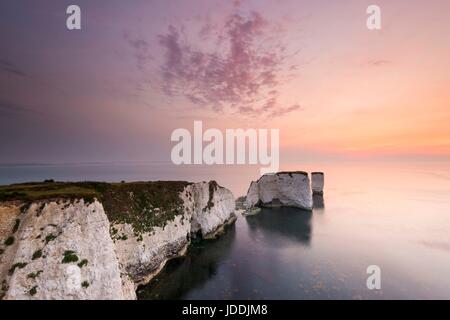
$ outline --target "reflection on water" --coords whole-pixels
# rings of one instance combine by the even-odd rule
[[[253,239],[262,233],[268,235],[277,233],[278,237],[273,237],[267,236],[268,241],[267,245],[275,246],[279,245],[273,241],[276,240],[290,239],[304,245],[309,245],[312,234],[312,228],[311,224],[312,212],[294,208],[285,208],[281,207],[277,208],[262,208],[259,214],[245,217],[249,229],[249,236]]]
[[[244,299],[278,298],[270,293],[276,288],[283,290],[290,289],[282,284],[289,282],[292,272],[291,267],[297,268],[294,264],[284,266],[285,262],[276,260],[276,251],[285,248],[295,248],[299,246],[308,246],[311,240],[312,232],[311,226],[312,212],[291,208],[263,208],[259,214],[238,219],[236,225],[230,227],[223,236],[215,240],[201,241],[192,244],[186,257],[177,258],[169,262],[162,272],[149,284],[138,289],[138,298],[143,299]],[[274,274],[274,270],[282,272],[281,282],[276,278],[280,275]],[[293,294],[292,290],[289,295]]]
[[[323,194],[313,194],[313,208],[316,209],[324,209],[324,198]]]
[[[214,240],[196,242],[192,243],[186,256],[170,260],[160,274],[149,284],[145,287],[138,290],[139,299],[179,299],[183,297],[190,291],[196,288],[202,287],[202,285],[217,274],[218,267],[228,255],[231,246],[235,238],[235,227],[234,225],[227,228],[227,232],[219,238]]]

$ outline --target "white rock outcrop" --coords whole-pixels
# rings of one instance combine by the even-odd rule
[[[153,231],[137,234],[131,224],[115,224],[113,237],[115,244],[121,270],[131,277],[136,286],[146,283],[158,273],[169,259],[177,256],[184,255],[189,244],[190,237],[200,233],[204,239],[213,238],[221,232],[224,226],[235,221],[235,202],[233,194],[229,190],[218,185],[215,181],[189,184],[179,195],[183,201],[183,212],[163,227],[155,227]]]
[[[311,175],[311,186],[313,194],[319,194],[317,195],[323,194],[324,184],[324,173],[322,172],[312,172]]]
[[[123,290],[120,270],[114,244],[110,236],[110,224],[101,204],[97,201],[87,205],[83,200],[69,202],[45,201],[35,202],[26,210],[22,213],[16,214],[16,219],[20,219],[20,226],[14,235],[15,240],[14,246],[5,250],[8,255],[8,261],[1,261],[2,275],[2,281],[7,281],[7,288],[4,299],[134,299],[136,293]],[[11,207],[14,212],[20,212],[20,207]],[[68,256],[72,257],[73,263],[69,263],[70,258],[63,259]],[[77,265],[83,261],[83,265]]]
[[[34,202],[30,205],[19,201],[0,202],[0,240],[2,245],[0,257],[0,298],[9,299],[135,299],[137,286],[147,282],[162,269],[167,260],[185,253],[190,241],[191,235],[200,233],[204,238],[213,237],[220,232],[223,226],[234,221],[235,200],[231,192],[213,182],[188,184],[179,195],[183,205],[181,210],[162,226],[154,227],[151,231],[139,232],[129,223],[110,221],[102,203],[97,200],[87,203],[83,200],[72,200],[52,199]],[[15,240],[7,246],[3,246],[11,236]]]
[[[113,227],[118,233],[113,237],[120,268],[123,273],[127,275],[134,285],[134,290],[136,290],[138,285],[147,283],[163,268],[166,262],[170,259],[184,254],[189,244],[190,225],[189,220],[184,221],[184,215],[177,215],[174,220],[169,222],[163,227],[155,227],[153,232],[145,232],[141,234],[136,234],[131,224],[114,224]]]
[[[193,193],[193,198],[187,201],[192,208],[192,223],[191,232],[194,233],[201,232],[203,238],[213,238],[221,231],[222,227],[230,223],[234,222],[236,218],[234,214],[235,208],[235,200],[233,194],[229,190],[218,185],[215,181],[207,183],[206,182],[196,183],[188,187],[187,188],[187,192]]]
[[[245,207],[249,210],[255,207],[287,206],[291,207],[295,207],[307,210],[312,210],[312,197],[309,178],[307,173],[298,171],[296,172],[281,172],[274,174],[268,174],[264,175],[257,181],[252,182],[248,191],[245,203]]]

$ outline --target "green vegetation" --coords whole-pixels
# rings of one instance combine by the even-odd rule
[[[42,202],[36,212],[36,215],[39,216],[42,212],[46,205],[46,203],[44,202]]]
[[[27,201],[26,203],[21,206],[20,210],[22,214],[25,214],[28,210],[31,207],[32,203],[31,201]],[[1,200],[1,196],[0,194],[0,198]],[[0,188],[1,190],[1,186]],[[0,193],[1,195],[1,191]]]
[[[114,241],[117,240],[124,240],[122,241],[128,240],[128,237],[125,233],[119,234],[117,229],[114,227],[112,227],[110,233],[111,236]],[[141,236],[138,232],[134,232],[134,236],[137,237],[141,237]]]
[[[167,222],[173,220],[175,216],[183,213],[183,203],[178,194],[190,183],[178,181],[157,181],[151,182],[113,183],[91,182],[76,182],[72,183],[56,182],[49,182],[17,184],[8,186],[0,186],[0,201],[17,200],[26,202],[22,208],[22,212],[27,212],[31,201],[42,200],[63,199],[72,201],[78,199],[83,199],[86,203],[91,203],[96,199],[102,202],[106,213],[112,223],[131,223],[136,233],[151,232],[155,226],[164,227]],[[214,183],[210,188],[216,188]],[[207,205],[212,206],[212,201]]]
[[[7,238],[4,243],[6,246],[10,246],[14,243],[15,239],[13,236],[11,236]]]
[[[79,268],[82,268],[88,264],[88,260],[86,259],[81,260],[78,264],[77,264]]]
[[[281,171],[276,173],[277,176],[282,175],[288,175],[292,178],[294,174],[299,174],[303,175],[308,176],[308,173],[304,171]],[[260,181],[263,176],[262,176],[256,181],[258,182]]]
[[[110,234],[111,236],[115,236],[118,232],[117,228],[113,227],[111,227],[110,230]]]
[[[28,277],[26,278],[35,279],[44,271],[42,270],[38,270],[40,271],[30,273],[26,276]]]
[[[128,239],[127,235],[123,234],[124,235],[114,238],[118,240],[124,240],[122,241],[128,240]]]
[[[98,197],[101,195],[96,191],[100,188],[97,183],[65,183],[59,182],[47,183],[31,183],[17,184],[6,186],[0,186],[0,201],[16,200],[29,201],[43,200],[59,198],[70,199],[93,199],[94,197]]]
[[[29,290],[29,294],[32,296],[34,296],[37,292],[37,286],[35,286]]]
[[[288,174],[291,178],[293,175],[294,174],[299,174],[308,176],[308,173],[304,171],[282,171],[275,174],[277,175]]]
[[[17,268],[22,269],[27,265],[27,263],[19,262],[17,263],[16,263],[10,268],[8,272],[11,276],[15,271]]]
[[[168,221],[172,221],[175,217],[183,212],[183,203],[178,194],[189,184],[186,182],[179,182],[175,181],[165,182],[158,181],[156,182],[140,182],[132,183],[110,184],[102,193],[101,200],[107,215],[112,223],[128,223],[132,225],[137,236],[143,232],[148,232],[152,231],[154,227],[164,227]],[[111,228],[111,234],[116,235],[118,231],[114,228]],[[126,240],[126,236],[123,235],[116,239]]]
[[[54,235],[54,234],[50,234],[46,236],[45,239],[45,244],[47,244],[51,241],[55,240],[57,236]]]
[[[67,264],[65,263],[77,262],[79,259],[75,252],[71,250],[66,250],[63,255],[62,263]]]
[[[236,209],[245,210],[246,208],[244,204],[246,200],[246,196],[242,196],[240,197],[235,200],[236,208]]]
[[[89,286],[90,285],[88,281],[83,281],[81,285],[83,288],[88,288]]]
[[[32,260],[35,260],[42,257],[42,250],[38,249],[40,250],[35,251],[32,256]]]
[[[218,186],[217,182],[216,181],[212,181],[210,182],[209,183],[209,197],[207,205],[203,208],[203,212],[205,212],[211,209],[214,205],[213,199],[214,193],[217,190]]]
[[[12,232],[13,234],[16,233],[20,225],[21,220],[20,219],[16,219],[15,222]]]
[[[0,289],[0,300],[2,300],[6,294],[7,290],[8,290],[8,286],[5,279],[4,281],[3,279]]]

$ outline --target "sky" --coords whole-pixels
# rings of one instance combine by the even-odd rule
[[[178,128],[193,129],[193,120],[202,120],[205,128],[280,128],[281,157],[286,160],[393,159],[450,159],[450,2],[445,0],[415,1],[348,0],[338,1],[264,0],[221,1],[203,0],[181,1],[60,0],[56,1],[4,0],[0,4],[0,164],[123,161],[170,161],[171,133]],[[69,31],[66,27],[66,9],[72,3],[81,7],[82,30]],[[381,7],[382,30],[368,30],[366,9],[371,3]]]

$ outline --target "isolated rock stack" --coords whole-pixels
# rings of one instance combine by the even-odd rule
[[[310,182],[307,172],[296,171],[294,172],[281,172],[274,174],[269,174],[263,175],[257,182],[252,182],[248,191],[245,205],[247,209],[258,207],[273,207],[278,206],[295,207],[307,210],[312,210],[312,198],[310,186]]]
[[[313,194],[314,195],[321,195],[323,194],[324,182],[324,173],[322,172],[312,172],[311,175],[312,184],[311,187]]]
[[[279,206],[290,207],[295,207],[306,210],[312,210],[313,206],[313,195],[323,195],[324,175],[322,172],[313,172],[311,175],[312,183],[310,184],[308,173],[300,171],[293,171],[291,172],[281,172],[274,174],[268,174],[264,175],[257,181],[253,181],[249,188],[244,205],[247,212],[256,213],[259,207],[275,207]]]

